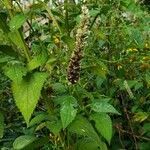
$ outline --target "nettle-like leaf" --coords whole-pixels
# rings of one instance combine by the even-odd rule
[[[109,113],[120,114],[113,106],[108,103],[104,101],[100,101],[98,102],[97,100],[95,103],[94,101],[91,105],[91,109],[96,112],[103,113]]]
[[[24,148],[35,141],[36,139],[36,137],[31,135],[24,135],[22,136],[21,136],[15,139],[14,143],[13,144],[13,148],[16,150],[20,150]]]
[[[19,29],[24,23],[25,23],[26,19],[25,15],[21,14],[18,14],[16,15],[10,20],[9,25],[11,31]]]
[[[63,101],[61,105],[60,113],[62,124],[64,129],[73,121],[76,115],[77,111],[77,109],[75,107],[77,106],[77,102],[75,98],[71,96],[65,96],[64,98],[63,96]]]
[[[9,77],[13,82],[17,82],[18,83],[22,80],[23,76],[25,76],[27,74],[27,70],[23,65],[19,63],[14,63],[16,64],[11,64],[5,67],[4,66],[4,71],[5,75]]]
[[[40,93],[44,82],[47,77],[47,74],[45,73],[40,72],[36,72],[31,74],[23,78],[19,83],[17,82],[13,82],[12,85],[12,89],[14,98],[17,106],[20,110],[27,124],[29,123],[29,120],[35,108],[37,103],[40,96]]]
[[[109,115],[102,113],[103,114],[97,113],[91,115],[91,119],[95,121],[96,125],[95,125],[100,134],[108,141],[109,144],[112,137],[112,122],[110,117],[109,116]]]
[[[3,136],[4,130],[4,117],[2,113],[0,111],[0,138],[4,137]]]

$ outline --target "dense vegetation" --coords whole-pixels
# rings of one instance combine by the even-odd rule
[[[5,150],[15,149],[18,150],[33,150],[37,149],[46,150],[60,149],[67,150],[117,150],[121,149],[132,150],[149,150],[150,144],[150,49],[150,21],[148,1],[145,1],[145,6],[141,1],[129,0],[88,0],[87,2],[80,0],[77,2],[73,0],[65,0],[62,2],[55,0],[49,2],[48,0],[34,2],[27,6],[22,5],[19,0],[10,1],[8,0],[1,0],[0,3],[0,103],[0,149]]]

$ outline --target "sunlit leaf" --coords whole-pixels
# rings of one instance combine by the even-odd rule
[[[77,111],[77,109],[73,107],[76,107],[77,103],[74,97],[70,96],[68,96],[67,98],[66,96],[66,100],[65,98],[61,106],[60,113],[61,118],[62,122],[63,128],[66,128],[74,119],[76,115]]]
[[[14,82],[12,83],[12,87],[13,95],[15,99],[16,104],[20,110],[27,124],[29,123],[29,120],[35,108],[37,103],[40,96],[40,93],[44,82],[47,77],[47,74],[45,73],[35,72],[35,73],[28,75],[21,80],[22,81],[18,83]]]
[[[19,29],[24,23],[25,23],[26,19],[25,15],[21,14],[18,14],[16,15],[10,20],[9,25],[11,31]]]
[[[104,101],[100,101],[98,102],[97,100],[95,103],[94,101],[91,105],[91,109],[96,112],[105,113],[111,113],[120,114],[113,106],[108,103]]]
[[[18,83],[22,80],[23,76],[25,76],[27,72],[27,70],[23,65],[19,63],[14,63],[16,64],[11,64],[5,67],[4,70],[6,76],[7,76],[13,81]]]
[[[40,66],[41,66],[46,63],[46,62],[48,58],[48,57],[47,53],[44,49],[40,54],[36,56],[29,62],[27,66],[28,67],[28,71],[29,69],[30,71]]]

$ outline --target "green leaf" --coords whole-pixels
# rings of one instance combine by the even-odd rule
[[[64,94],[66,92],[66,88],[63,84],[59,83],[54,83],[52,86],[52,88],[56,94]]]
[[[44,113],[41,113],[34,117],[30,122],[28,127],[30,127],[40,123],[45,120],[48,119],[48,115],[47,114],[43,112]]]
[[[86,136],[91,138],[97,142],[97,143],[101,143],[101,141],[99,137],[95,131],[93,127],[87,119],[81,116],[77,116],[73,122],[69,125],[68,130],[73,133],[75,133],[82,136]]]
[[[2,113],[0,111],[0,138],[4,137],[3,136],[4,130],[4,117]]]
[[[0,53],[0,63],[7,63],[9,61],[14,60],[14,58],[7,55],[3,53]]]
[[[101,144],[101,148],[99,145],[96,141],[91,138],[86,138],[88,137],[84,138],[80,140],[78,140],[76,149],[81,150],[87,150],[85,149],[90,150],[99,150],[99,146],[101,150],[107,150],[107,147],[105,143],[104,142],[102,146]]]
[[[9,32],[9,28],[7,24],[7,14],[3,12],[0,12],[0,30],[1,28],[4,33],[8,33]]]
[[[40,93],[44,82],[47,77],[47,74],[45,73],[36,72],[32,74],[30,74],[28,75],[21,80],[21,82],[13,82],[12,85],[13,96],[14,96],[17,107],[19,108],[27,124],[29,123],[29,120],[35,108],[37,103],[40,96]]]
[[[24,46],[23,38],[20,34],[19,31],[11,31],[13,32],[9,32],[8,35],[9,38],[12,42],[13,43],[17,46],[18,49],[25,49],[25,44]],[[21,53],[21,52],[20,51],[20,53]]]
[[[96,124],[97,125],[95,125],[100,134],[107,140],[110,145],[110,141],[112,137],[112,122],[110,117],[108,116],[110,115],[104,114],[96,113],[91,116],[92,120],[94,120]]]
[[[30,71],[39,67],[40,66],[41,66],[46,63],[46,62],[48,58],[48,57],[47,53],[44,49],[40,54],[36,56],[29,62],[27,66],[28,67],[28,71],[29,69]]]
[[[113,106],[106,102],[102,101],[96,102],[98,101],[94,102],[91,104],[91,109],[96,112],[103,113],[111,113],[120,114]]]
[[[60,113],[62,124],[64,129],[73,121],[76,115],[77,111],[78,110],[73,107],[76,107],[77,103],[75,98],[71,96],[66,96],[61,106]]]
[[[4,71],[5,75],[9,77],[13,82],[17,82],[17,83],[21,82],[21,81],[24,75],[25,76],[27,72],[27,70],[23,65],[19,63],[14,63],[16,64],[11,64],[5,67],[4,66]]]
[[[17,30],[25,23],[26,19],[25,15],[21,14],[18,14],[16,15],[10,20],[9,25],[11,31]]]
[[[11,46],[5,45],[0,45],[0,52],[1,52],[11,57],[15,57],[15,59],[18,55]]]
[[[17,138],[16,138],[13,144],[13,148],[16,150],[20,150],[24,148],[35,141],[36,139],[36,137],[29,135],[23,135],[25,136],[21,136]]]
[[[55,120],[53,121],[47,121],[46,124],[47,127],[54,135],[58,135],[62,128],[62,124],[60,120]]]

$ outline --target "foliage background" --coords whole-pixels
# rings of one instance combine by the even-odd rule
[[[85,149],[89,150],[100,149],[108,149],[112,150],[121,149],[132,149],[148,150],[150,145],[150,125],[149,120],[150,104],[150,46],[149,39],[150,27],[149,6],[145,7],[143,3],[139,1],[127,0],[118,0],[114,1],[108,0],[89,0],[86,4],[89,10],[90,17],[89,34],[87,41],[87,45],[83,51],[84,54],[81,63],[80,79],[75,85],[71,85],[67,79],[67,69],[71,55],[75,47],[76,31],[81,21],[80,15],[83,1],[76,2],[67,0],[63,2],[53,1],[51,7],[47,7],[47,0],[43,3],[39,1],[25,8],[20,5],[19,1],[14,1],[10,10],[6,0],[0,2],[0,17],[4,20],[0,22],[0,64],[1,68],[0,79],[0,113],[0,148],[4,150],[7,149],[38,149]],[[29,25],[29,35],[27,38],[23,28],[24,23]],[[20,99],[26,102],[29,97],[27,105],[33,105],[30,110],[26,111],[25,103],[21,103]],[[41,18],[47,20],[44,24],[39,21]],[[24,94],[26,90],[30,91]],[[17,107],[22,108],[20,111]],[[28,49],[30,54],[28,55]]]

